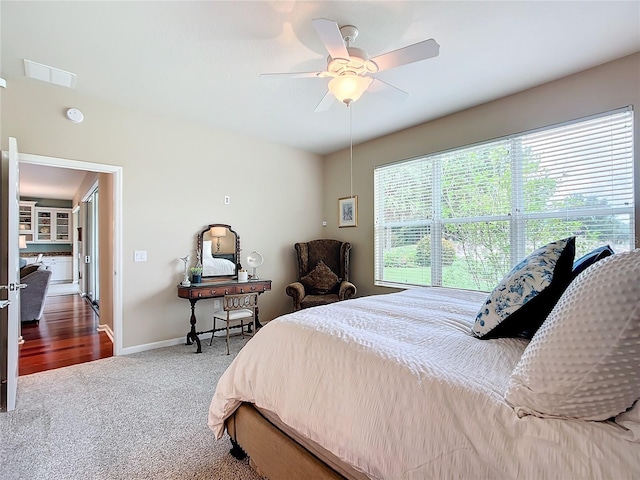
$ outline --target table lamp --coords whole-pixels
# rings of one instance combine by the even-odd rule
[[[227,234],[227,229],[224,227],[211,227],[209,232],[211,237],[217,239],[216,250],[217,254],[220,250],[220,239],[221,237],[225,237]]]

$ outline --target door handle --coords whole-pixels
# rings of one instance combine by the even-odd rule
[[[6,290],[13,291],[26,288],[29,284],[19,284],[11,283],[8,285],[0,285],[0,290]]]
[[[10,300],[1,300],[0,303],[0,309],[1,309],[5,308],[9,306],[11,302]]]

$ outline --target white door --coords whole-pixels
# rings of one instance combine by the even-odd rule
[[[19,197],[18,154],[16,138],[9,138],[9,152],[2,152],[1,196],[0,201],[1,208],[0,261],[2,267],[0,273],[0,298],[5,307],[0,310],[0,357],[2,384],[0,399],[0,410],[12,411],[16,405],[18,373],[19,310],[19,291],[22,286],[19,282],[19,252],[18,248],[19,226]]]

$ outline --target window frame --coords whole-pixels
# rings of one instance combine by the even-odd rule
[[[635,236],[635,213],[636,201],[634,139],[634,113],[632,105],[621,108],[505,136],[377,166],[374,169],[374,285],[387,287],[402,288],[433,286],[442,287],[441,239],[444,225],[493,221],[508,221],[510,236],[509,246],[511,268],[526,256],[526,221],[567,217],[582,217],[602,215],[629,215],[630,221],[631,237]],[[526,212],[523,177],[523,164],[521,152],[523,140],[530,136],[568,126],[574,126],[602,118],[615,116],[621,114],[630,115],[631,125],[629,136],[631,148],[631,183],[633,199],[627,206],[585,208],[581,206],[552,211]],[[508,144],[509,156],[511,163],[511,194],[510,212],[496,215],[452,218],[443,218],[441,214],[442,190],[441,163],[446,155],[461,154],[465,151],[478,151],[486,147],[497,147],[502,144]],[[421,220],[390,222],[382,222],[379,201],[379,172],[411,163],[421,164],[431,162],[432,174],[431,197],[432,213]],[[430,228],[431,258],[438,258],[438,261],[431,261],[431,281],[430,285],[384,280],[384,249],[380,246],[386,228],[399,227],[419,227],[424,226]]]

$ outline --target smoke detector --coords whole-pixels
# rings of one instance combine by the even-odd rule
[[[69,108],[66,112],[66,117],[71,121],[75,123],[80,123],[84,120],[84,116],[82,112],[79,110],[75,108]]]

